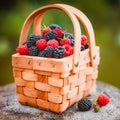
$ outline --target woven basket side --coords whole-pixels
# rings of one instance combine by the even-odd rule
[[[49,72],[37,70],[15,67],[13,69],[14,77],[15,79],[17,96],[20,103],[33,106],[36,107],[38,107],[42,109],[51,111],[55,112],[60,113],[64,111],[72,105],[84,97],[85,97],[95,91],[96,86],[96,82],[98,71],[97,63],[94,67],[91,67],[90,64],[90,59],[89,61],[87,60],[84,64],[80,65],[80,71],[77,73],[73,73],[71,69],[68,73],[61,73]],[[89,53],[88,50],[87,53],[85,55]]]

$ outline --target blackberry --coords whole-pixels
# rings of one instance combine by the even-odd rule
[[[72,33],[64,33],[64,36],[69,38],[70,39],[74,39],[74,37]]]
[[[63,58],[65,53],[65,51],[63,47],[61,46],[57,46],[59,47],[55,49],[53,53],[54,58]]]
[[[85,46],[81,45],[81,51],[85,50]]]
[[[35,46],[31,46],[29,49],[29,55],[32,56],[37,56],[39,51],[37,47]]]
[[[44,50],[39,52],[38,56],[41,57],[45,57],[49,58],[53,56],[53,54],[54,48],[53,48],[49,46],[47,46]]]
[[[32,34],[29,36],[28,37],[28,38],[26,42],[27,46],[30,47],[34,45],[35,45],[36,41],[42,38],[40,35],[36,35]]]
[[[71,41],[71,46],[74,46],[74,37],[72,33],[64,33],[64,36],[70,39]]]
[[[62,30],[62,29],[59,25],[55,24],[53,24],[49,25],[49,26],[52,30],[56,28],[58,28]]]
[[[86,50],[88,47],[89,47],[88,42],[87,40],[85,47]]]
[[[56,32],[52,30],[53,31],[47,32],[44,36],[44,37],[47,41],[51,39],[57,39],[57,33]]]
[[[35,36],[36,41],[42,39],[42,36],[38,35]]]
[[[91,109],[92,108],[92,104],[91,101],[86,98],[84,98],[78,102],[78,109],[81,111],[87,111]]]
[[[74,39],[70,39],[71,43],[71,46],[74,46]]]

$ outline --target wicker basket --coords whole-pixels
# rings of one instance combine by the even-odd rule
[[[95,44],[94,34],[92,26],[90,22],[86,16],[80,11],[74,7],[63,4],[54,4],[45,6],[39,8],[31,13],[27,18],[22,28],[20,36],[19,45],[23,44],[27,38],[30,27],[34,19],[33,32],[35,34],[40,34],[41,30],[40,29],[40,25],[44,14],[47,10],[54,9],[59,9],[63,11],[68,15],[72,22],[74,30],[75,43],[74,48],[74,54],[71,56],[60,59],[50,58],[36,57],[30,56],[20,55],[17,53],[13,55],[12,56],[12,63],[15,82],[16,86],[16,90],[18,101],[22,104],[33,106],[42,109],[55,112],[57,113],[61,113],[84,97],[85,97],[95,91],[96,84],[96,80],[98,73],[98,66],[100,57],[99,56],[99,48]],[[89,48],[83,51],[80,51],[80,46],[81,31],[80,26],[78,20],[81,22],[85,29],[89,44]]]

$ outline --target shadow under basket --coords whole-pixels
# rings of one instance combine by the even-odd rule
[[[95,45],[94,34],[92,27],[88,19],[82,12],[77,9],[67,5],[63,4],[53,4],[51,5],[44,6],[40,8],[39,8],[31,13],[26,20],[23,26],[20,37],[19,45],[21,45],[26,39],[30,26],[34,19],[34,26],[33,33],[36,34],[40,34],[40,28],[39,28],[42,17],[42,14],[47,11],[45,10],[56,8],[54,9],[59,9],[64,11],[70,18],[73,24],[74,29],[75,43],[74,50],[74,54],[68,57],[65,57],[61,59],[49,58],[20,55],[17,53],[12,55],[12,62],[14,78],[16,86],[17,100],[22,104],[28,105],[40,108],[48,111],[52,111],[57,113],[61,113],[81,99],[95,92],[96,88],[96,81],[98,74],[98,67],[100,59],[99,54],[99,49],[100,48]],[[80,46],[79,42],[80,38],[80,26],[78,27],[79,22],[78,21],[78,20],[82,23],[85,28],[88,38],[89,48],[83,51],[79,50]]]

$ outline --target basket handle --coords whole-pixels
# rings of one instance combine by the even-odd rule
[[[79,10],[71,6],[64,4],[58,4],[61,6],[65,6],[65,8],[66,8],[72,12],[78,19],[82,24],[84,27],[88,38],[89,46],[89,51],[90,57],[91,65],[92,67],[94,63],[93,58],[95,54],[95,42],[94,31],[91,23],[87,17],[84,15],[86,14],[84,14]],[[34,34],[40,34],[41,32],[41,30],[40,25],[42,20],[42,16],[40,15],[39,15],[35,18],[34,23],[34,27],[33,25],[34,29]],[[75,41],[76,43],[76,40]]]
[[[96,44],[95,46],[95,40],[94,31],[91,23],[85,14],[84,14],[79,10],[78,9],[68,5],[64,4],[63,5],[63,6],[68,7],[71,11],[74,15],[75,13],[75,15],[82,24],[84,26],[87,36],[89,44],[89,52],[90,56],[91,66],[95,65],[94,64],[94,60],[93,62],[94,56],[96,55],[95,51],[96,53],[95,48]]]
[[[43,15],[48,9],[58,9],[62,10],[68,15],[72,22],[74,30],[75,42],[74,50],[73,61],[73,72],[77,72],[78,70],[77,68],[79,67],[75,65],[78,63],[78,62],[80,55],[78,51],[80,51],[80,45],[81,31],[80,26],[78,21],[74,15],[71,11],[69,7],[62,4],[52,4],[54,5],[50,5],[44,6],[40,8],[39,8],[31,13],[27,18],[25,21],[25,23],[23,25],[21,32],[19,41],[19,45],[20,45],[25,42],[29,31],[31,25],[34,19],[39,15],[39,24],[40,22],[41,23]],[[35,27],[38,30],[38,29],[40,25],[40,24],[39,25],[36,21],[34,25],[36,26],[32,29],[34,29],[34,32],[39,33],[37,32],[39,31],[35,31]]]
[[[23,44],[26,41],[29,30],[32,23],[35,18],[35,17],[39,15],[40,19],[39,19],[41,22],[43,14],[48,10],[51,9],[58,9],[62,10],[68,15],[72,22],[74,30],[75,40],[74,54],[73,61],[73,72],[78,72],[78,66],[76,66],[76,62],[77,64],[80,56],[80,55],[78,51],[80,51],[80,45],[81,31],[79,23],[77,19],[72,12],[69,11],[71,10],[66,9],[65,6],[63,6],[59,4],[54,4],[52,5],[43,6],[43,7],[37,9],[30,14],[25,21],[22,28],[19,40],[19,45]],[[36,24],[36,28],[39,28],[40,24]]]

